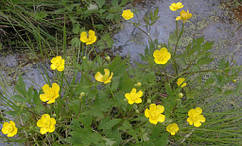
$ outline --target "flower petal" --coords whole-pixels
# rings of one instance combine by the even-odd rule
[[[160,114],[157,120],[162,123],[163,122],[165,121],[165,115],[161,114]]]
[[[161,105],[157,105],[156,108],[157,111],[159,111],[159,113],[163,113],[165,108],[163,108],[165,107]]]
[[[146,109],[145,112],[145,117],[149,118],[150,117],[150,113],[149,109]]]
[[[95,75],[95,79],[100,82],[104,82],[103,79],[103,75],[99,72],[98,71]]]

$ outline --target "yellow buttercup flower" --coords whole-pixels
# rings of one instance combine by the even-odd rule
[[[125,20],[129,20],[129,19],[133,18],[134,15],[133,12],[129,9],[125,10],[123,10],[122,16]]]
[[[89,45],[94,43],[95,41],[96,43],[97,37],[95,34],[95,31],[91,30],[89,30],[87,35],[87,32],[83,31],[85,32],[81,32],[80,39],[81,42],[86,43],[86,45]]]
[[[53,117],[52,119],[49,114],[43,114],[39,120],[37,122],[37,126],[40,127],[40,133],[42,134],[46,134],[47,132],[51,133],[55,131],[55,127],[56,121]]]
[[[47,102],[47,104],[50,104],[55,102],[55,99],[59,97],[59,93],[60,89],[59,85],[57,83],[53,83],[52,86],[53,87],[49,87],[48,83],[47,85],[46,83],[42,88],[42,89],[44,93],[45,94],[40,94],[40,100],[44,102]]]
[[[15,123],[12,121],[8,122],[4,122],[1,130],[2,132],[2,133],[7,135],[7,137],[12,137],[17,134],[18,128],[16,128]]]
[[[129,104],[137,103],[137,104],[142,102],[142,101],[141,97],[143,96],[143,92],[141,90],[136,93],[136,88],[133,88],[130,93],[126,93],[125,96],[125,97],[128,101]]]
[[[155,125],[159,122],[161,123],[165,121],[165,115],[161,114],[164,112],[164,106],[160,105],[152,104],[150,104],[150,108],[148,110],[148,107],[145,111],[145,117],[149,118],[150,123],[155,124]]]
[[[184,83],[185,79],[186,78],[179,78],[177,81],[177,85],[181,87],[182,88],[186,86],[187,84],[188,83]]]
[[[154,60],[156,64],[166,64],[171,57],[171,55],[168,51],[167,48],[162,48],[159,50],[155,50],[153,54]]]
[[[189,124],[190,125],[194,125],[196,127],[200,127],[201,125],[201,123],[205,122],[205,118],[202,114],[202,109],[199,107],[194,108],[196,109],[190,109],[188,113],[189,118],[188,116],[187,121]]]
[[[179,130],[179,128],[177,124],[175,123],[171,123],[173,124],[169,124],[166,128],[166,129],[171,135],[175,135]]]
[[[105,84],[110,83],[113,75],[113,73],[112,71],[110,76],[110,70],[108,69],[104,69],[105,74],[103,75],[99,72],[98,71],[95,75],[95,79],[100,82],[103,82]]]
[[[189,13],[189,10],[187,10],[187,12],[183,10],[180,12],[180,16],[176,17],[176,21],[180,20],[184,21],[182,22],[184,23],[193,16],[191,15],[193,14]]]
[[[51,63],[52,63],[50,67],[51,67],[52,71],[53,70],[63,71],[64,69],[65,60],[64,59],[63,60],[61,56],[57,56],[53,58],[52,57]]]
[[[176,2],[178,3],[172,3],[169,7],[171,11],[176,11],[184,7],[184,5],[180,2]]]

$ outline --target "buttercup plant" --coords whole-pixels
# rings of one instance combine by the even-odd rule
[[[184,32],[185,22],[192,18],[192,14],[188,11],[181,10],[180,15],[175,19],[176,29],[169,39],[168,44],[163,43],[153,38],[146,32],[142,30],[149,37],[149,45],[145,48],[145,53],[141,55],[142,63],[134,62],[135,66],[131,64],[129,58],[117,56],[108,56],[95,50],[95,46],[99,41],[94,31],[81,32],[79,41],[80,45],[77,49],[80,53],[74,54],[72,66],[72,75],[60,74],[60,71],[68,71],[63,58],[59,56],[54,57],[51,61],[50,69],[53,70],[53,76],[49,77],[46,73],[46,82],[42,89],[26,88],[21,76],[16,85],[16,95],[8,98],[1,94],[1,100],[9,110],[4,113],[15,119],[11,121],[5,115],[2,120],[11,122],[4,122],[1,130],[4,135],[4,139],[9,142],[21,142],[27,145],[98,145],[102,146],[111,145],[230,145],[238,145],[242,131],[237,129],[240,125],[241,112],[236,109],[222,112],[214,107],[214,102],[219,103],[223,96],[227,97],[231,94],[240,95],[240,85],[238,77],[239,67],[230,65],[225,59],[218,62],[214,68],[203,69],[213,62],[210,50],[213,44],[212,42],[205,42],[203,38],[195,38],[182,50],[176,51],[181,47],[179,42]],[[149,28],[154,24],[158,16],[157,8],[152,15],[144,18]],[[130,9],[123,11],[119,13],[126,21],[135,17]],[[177,2],[166,8],[172,11],[180,11],[183,7],[183,3]],[[225,89],[230,84],[234,84],[230,90]],[[103,6],[99,0],[98,7]],[[234,78],[238,81],[233,82]],[[95,55],[90,53],[94,51]]]

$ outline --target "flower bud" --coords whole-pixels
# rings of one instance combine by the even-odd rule
[[[85,60],[86,58],[86,56],[83,56],[82,59]]]
[[[147,99],[147,103],[151,103],[151,100],[149,99]]]
[[[105,58],[108,62],[109,61],[111,60],[110,56],[106,56]]]
[[[85,92],[81,92],[80,95],[82,97],[86,95]]]
[[[138,109],[135,110],[136,113],[140,113]]]
[[[183,93],[179,93],[178,96],[181,98],[184,96]]]
[[[232,81],[235,83],[238,81],[235,79]]]
[[[161,45],[156,46],[159,48],[161,48]]]
[[[137,87],[141,87],[142,83],[141,85],[141,82],[138,82],[134,85]]]
[[[134,109],[138,110],[136,109],[138,108],[136,104],[133,105]]]
[[[53,114],[53,117],[56,117],[56,114]]]

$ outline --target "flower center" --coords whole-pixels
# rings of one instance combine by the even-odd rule
[[[11,133],[14,129],[13,125],[9,124],[6,128],[9,133]]]

